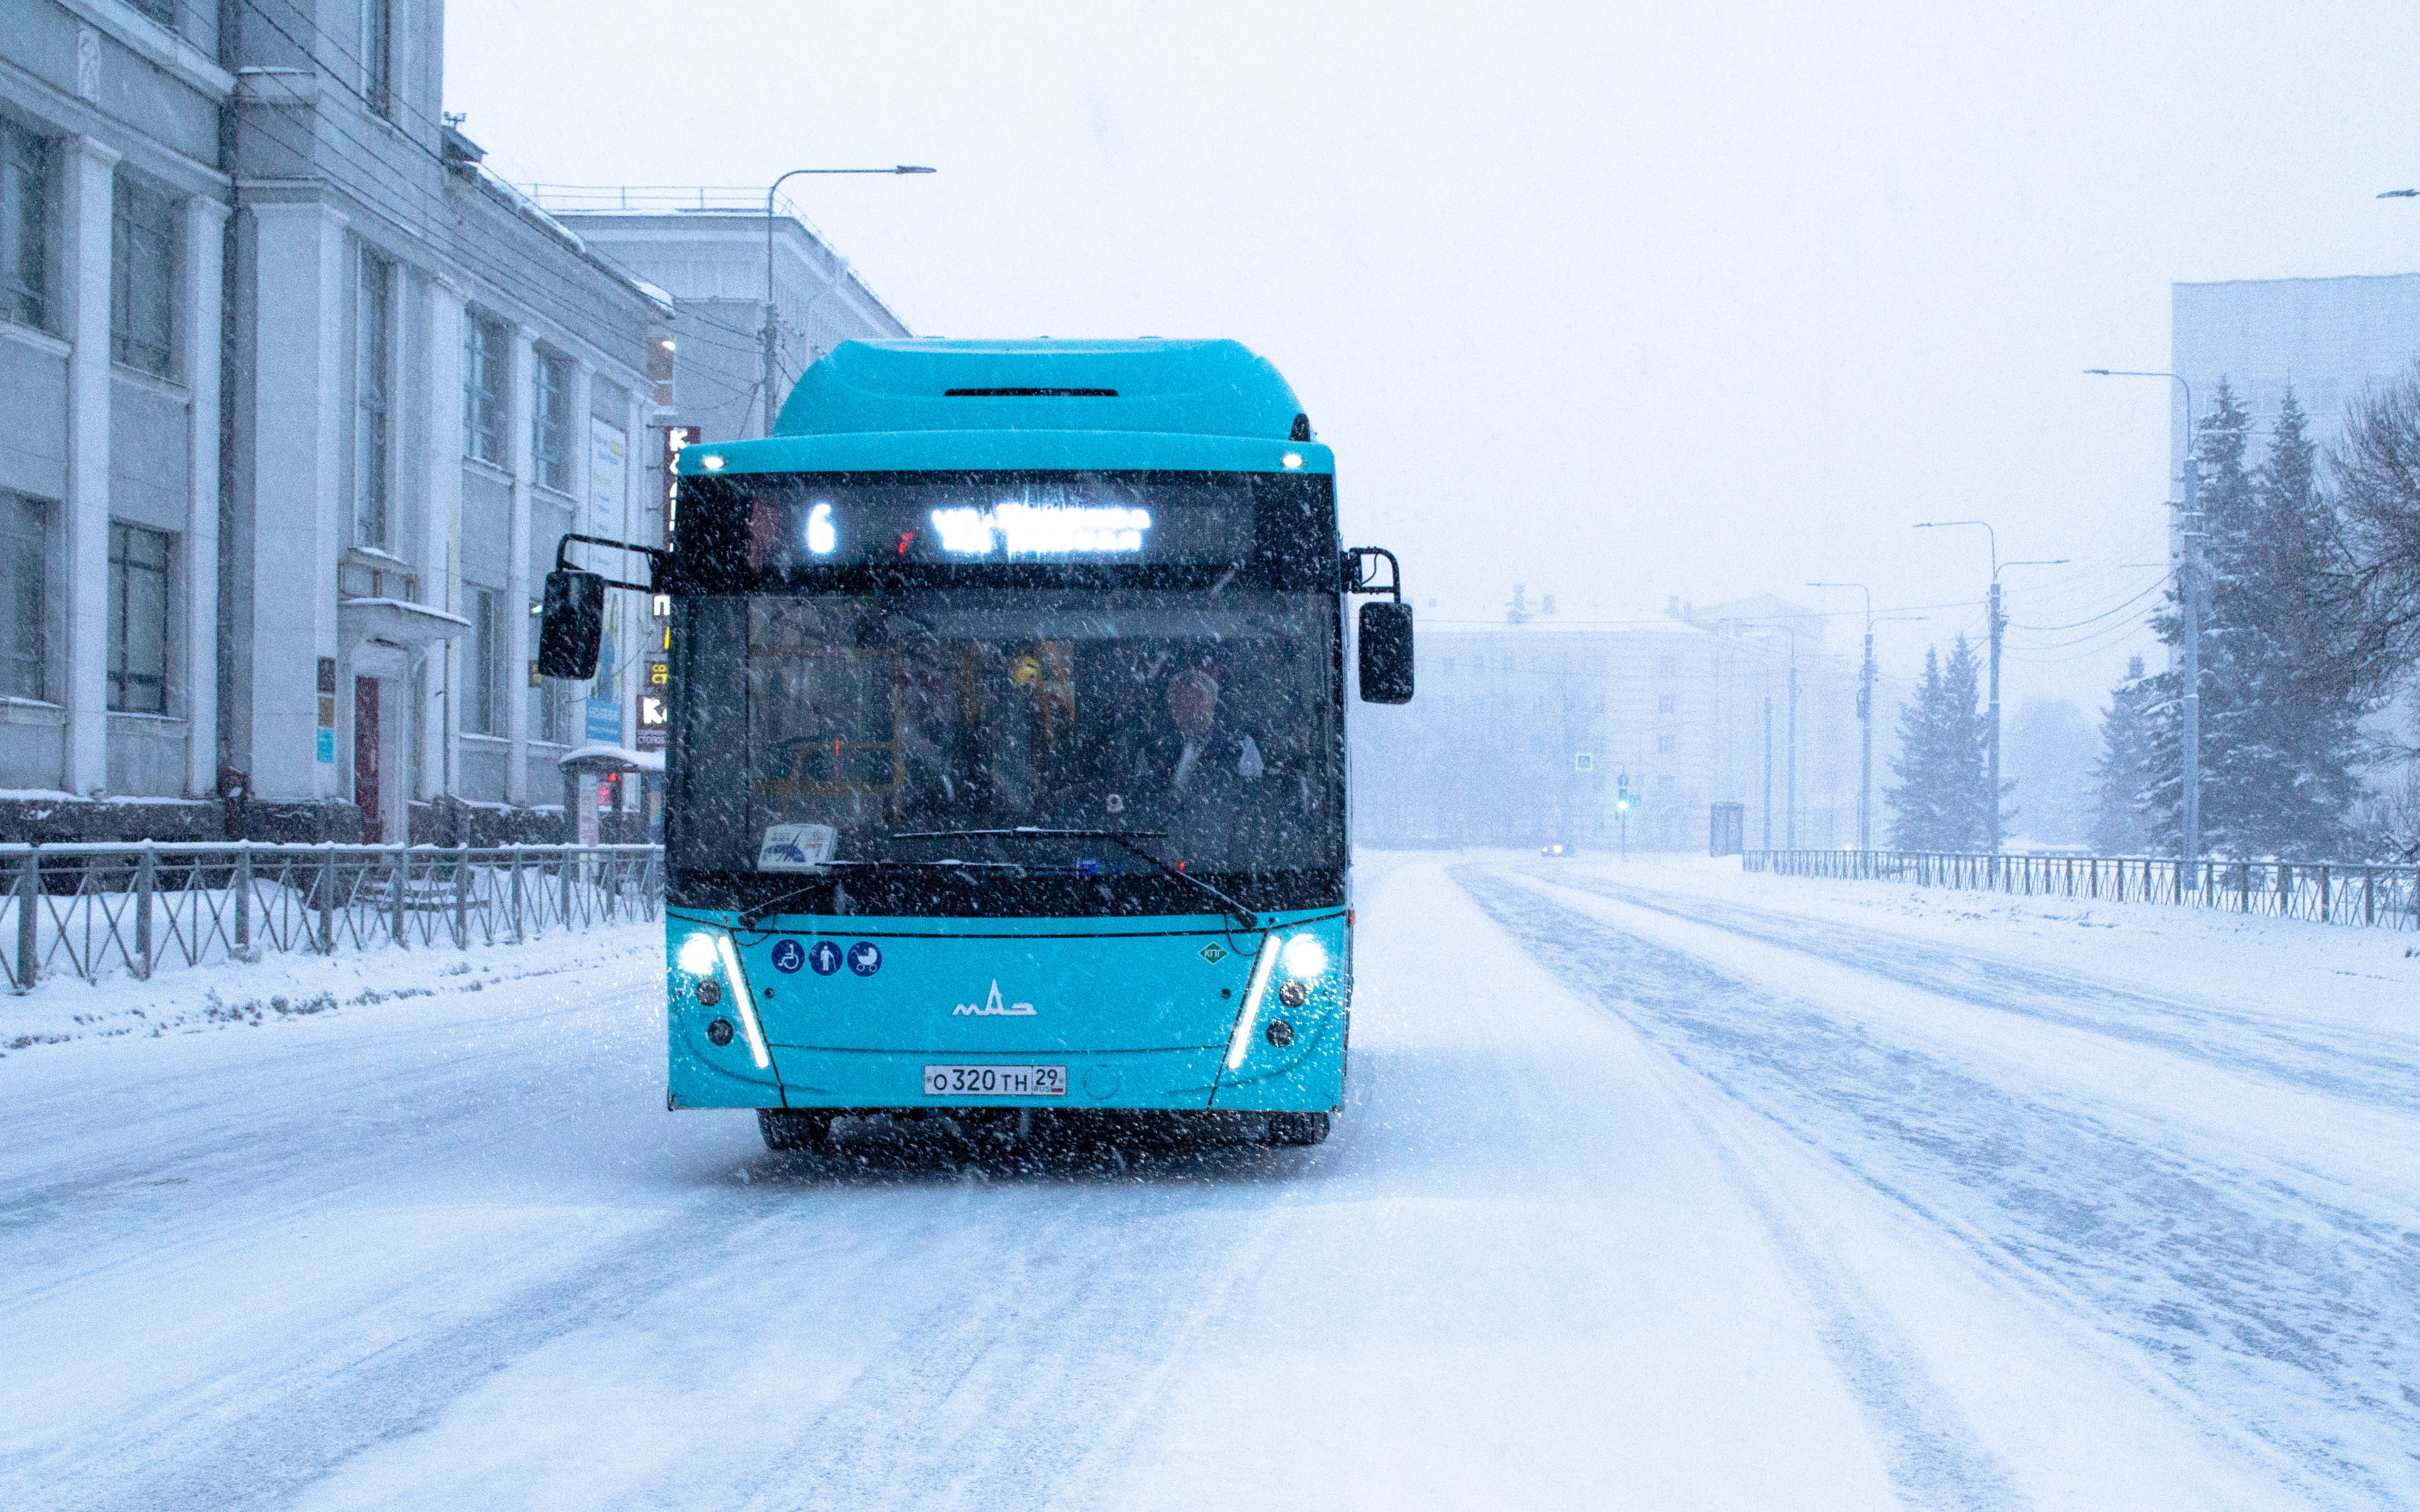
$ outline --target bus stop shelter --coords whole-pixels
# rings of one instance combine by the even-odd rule
[[[665,760],[661,751],[637,751],[619,744],[591,743],[567,751],[559,761],[565,782],[566,843],[646,843],[659,839]]]

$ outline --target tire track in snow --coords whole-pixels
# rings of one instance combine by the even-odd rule
[[[1451,873],[1476,902],[1560,978],[1619,1015],[1680,1063],[1998,1268],[2031,1279],[2098,1328],[2140,1346],[2209,1413],[2283,1450],[2341,1501],[2396,1506],[2420,1498],[2420,1370],[2407,1346],[2420,1332],[2420,1231],[2380,1223],[2300,1192],[2118,1134],[2086,1108],[2036,1089],[1993,1085],[1970,1069],[1841,1023],[1820,1004],[1774,994],[1725,975],[1714,964],[1646,942],[1473,865]]]
[[[2265,1017],[2109,985],[1999,957],[1990,959],[1991,980],[1979,980],[1975,956],[1828,919],[1817,921],[1723,903],[1635,890],[1586,874],[1551,874],[1523,867],[1522,875],[1810,955],[1972,1006],[2009,1012],[2179,1055],[2227,1072],[2400,1112],[2420,1113],[2420,1087],[2403,1052],[2369,1049],[2288,1031]]]

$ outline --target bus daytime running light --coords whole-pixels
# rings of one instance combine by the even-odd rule
[[[713,971],[717,959],[716,948],[712,938],[705,933],[690,934],[683,942],[677,953],[676,962],[679,969],[690,975],[703,977]]]
[[[1321,941],[1314,935],[1303,933],[1289,938],[1282,951],[1282,964],[1288,977],[1298,979],[1315,979],[1326,968],[1326,953]]]
[[[769,1054],[743,973],[730,936],[726,933],[715,935],[715,944],[728,977],[733,999],[747,1037],[753,1064],[760,1070],[770,1066]]]
[[[709,471],[719,471],[724,468],[726,460],[721,454],[707,454],[701,458],[701,465],[704,470]]]
[[[1290,452],[1283,455],[1280,459],[1283,467],[1289,470],[1299,470],[1304,464],[1304,457],[1298,453]]]
[[[1230,1072],[1240,1067],[1248,1051],[1256,1020],[1280,951],[1280,941],[1272,933],[1264,936],[1229,1047],[1225,1064]]]

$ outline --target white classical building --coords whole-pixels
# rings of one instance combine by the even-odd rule
[[[2289,385],[2311,420],[2311,435],[2324,445],[2341,434],[2345,407],[2375,384],[2409,377],[2420,356],[2420,274],[2236,281],[2172,285],[2172,370],[2192,384],[2195,404],[2206,413],[2220,378],[2226,378],[2257,416],[2251,460],[2265,454],[2267,425],[2273,422]],[[2171,476],[2180,473],[2186,436],[2183,394],[2172,395]]]
[[[561,755],[604,733],[628,746],[635,688],[538,686],[533,673],[535,586],[566,530],[633,539],[659,497],[645,463],[657,412],[650,353],[671,332],[671,302],[490,175],[442,110],[442,6],[422,0],[261,0],[225,8],[181,0],[0,0],[0,233],[7,301],[0,309],[0,568],[10,624],[0,748],[0,835],[53,838],[116,833],[459,838],[560,833]],[[627,670],[645,629],[634,617],[620,631]]]

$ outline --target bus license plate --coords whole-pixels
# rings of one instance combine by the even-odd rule
[[[960,1096],[1063,1097],[1066,1091],[1066,1068],[1063,1065],[926,1065],[923,1069],[923,1092],[934,1097]]]

